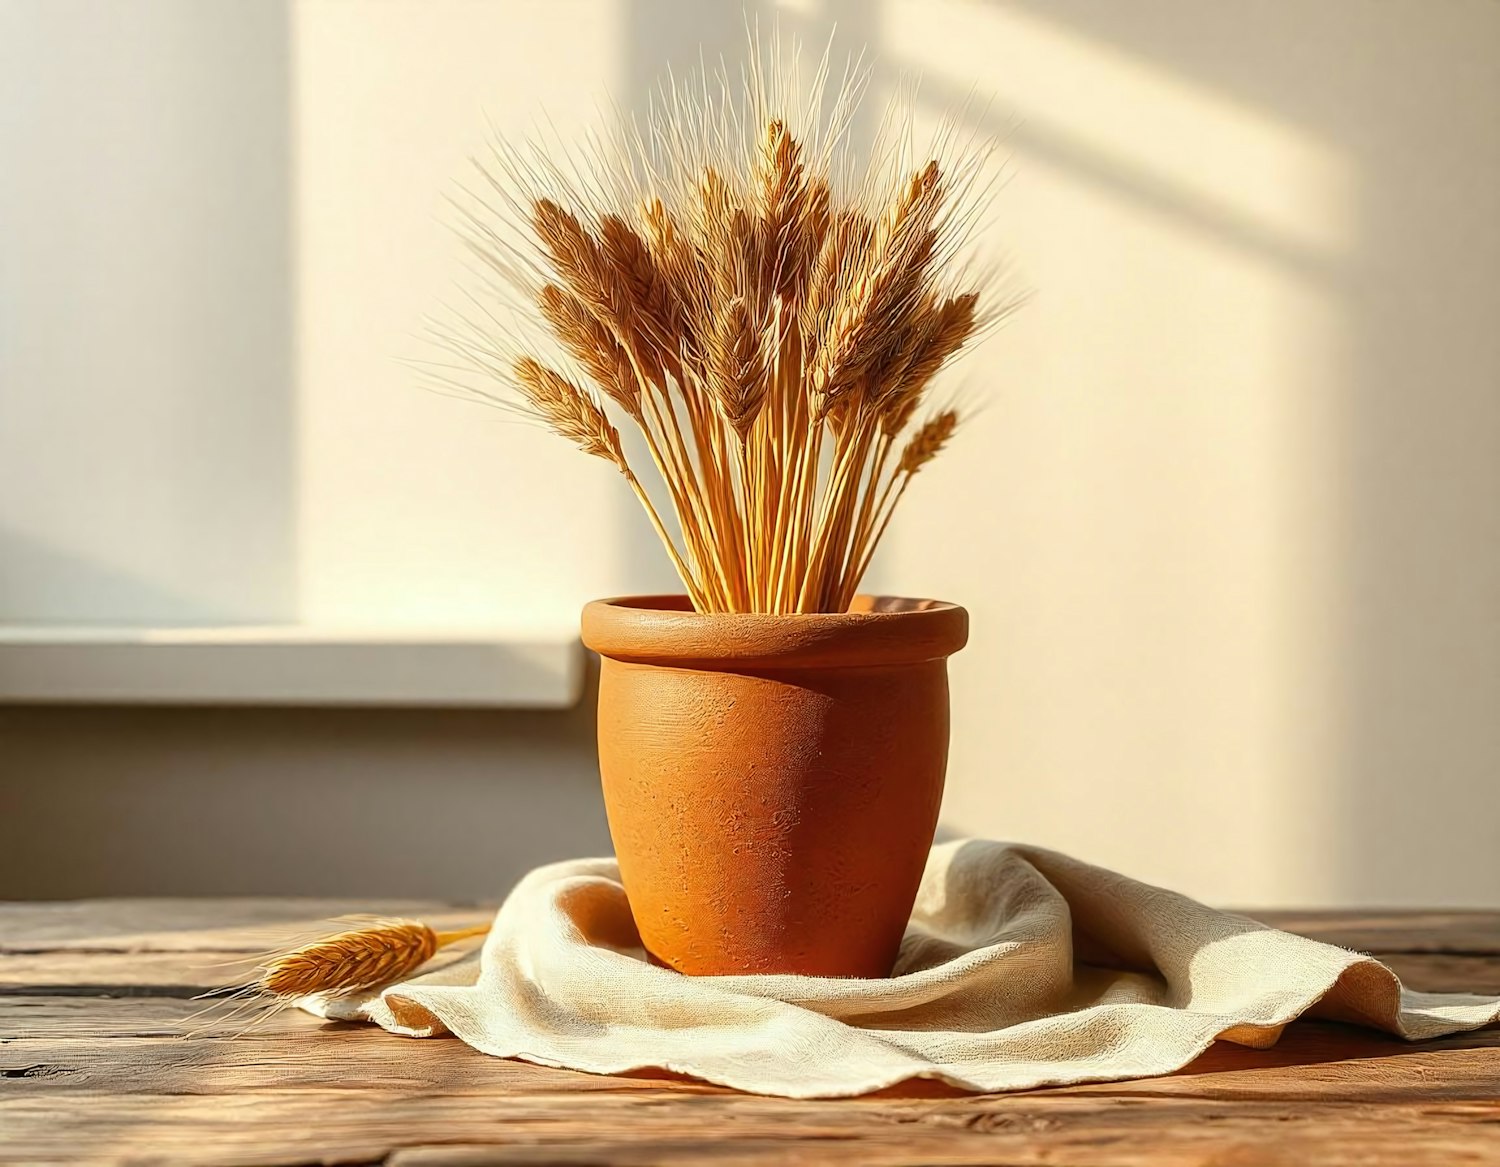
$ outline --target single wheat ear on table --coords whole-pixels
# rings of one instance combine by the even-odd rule
[[[439,932],[423,922],[399,918],[374,918],[353,927],[271,954],[255,966],[256,976],[248,982],[203,995],[213,1002],[204,1013],[227,1022],[247,1010],[271,1014],[307,998],[347,996],[374,991],[412,976],[443,947],[489,933],[490,924]]]
[[[961,420],[951,404],[930,405],[936,380],[953,359],[1020,305],[993,267],[974,262],[969,244],[997,182],[991,144],[948,124],[919,147],[912,89],[897,94],[868,150],[855,150],[850,130],[869,75],[853,67],[836,88],[826,54],[804,87],[795,56],[755,46],[742,84],[720,75],[664,90],[643,125],[622,124],[612,143],[493,143],[472,190],[454,200],[463,239],[484,270],[463,307],[432,327],[445,356],[431,365],[435,382],[526,416],[617,468],[639,500],[698,610],[708,612],[845,612],[910,481],[941,452]]]

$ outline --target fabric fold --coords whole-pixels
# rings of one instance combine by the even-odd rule
[[[613,859],[575,860],[540,868],[523,879],[506,900],[481,951],[366,997],[311,1001],[304,1007],[329,1018],[372,1021],[406,1037],[452,1034],[484,1053],[604,1074],[662,1068],[754,1093],[800,1098],[860,1095],[914,1078],[936,1078],[963,1089],[986,1092],[1154,1076],[1180,1069],[1220,1038],[1262,1049],[1298,1016],[1352,1022],[1415,1040],[1481,1027],[1500,1019],[1500,997],[1407,992],[1390,970],[1371,957],[1295,936],[1042,848],[969,839],[933,848],[893,974],[879,981],[777,976],[687,977],[646,961]]]

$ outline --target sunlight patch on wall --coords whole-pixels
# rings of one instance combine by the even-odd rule
[[[991,84],[998,96],[985,132],[1005,134],[1015,114],[1012,174],[984,236],[1010,252],[1036,300],[963,368],[983,407],[928,481],[915,486],[874,584],[960,601],[974,613],[974,640],[954,661],[955,731],[946,823],[960,832],[1049,843],[1218,901],[1316,896],[1337,878],[1323,838],[1338,807],[1343,691],[1338,605],[1346,524],[1342,452],[1349,362],[1342,254],[1354,241],[1351,180],[1339,150],[1190,81],[1005,5],[890,2],[880,35],[883,61],[920,68],[931,119]]]
[[[1015,109],[1026,138],[1059,138],[1076,151],[1190,204],[1200,204],[1271,233],[1288,244],[1316,254],[1338,253],[1349,245],[1350,178],[1339,154],[1299,129],[1124,52],[1004,3],[976,4],[950,0],[890,0],[884,5],[883,56],[891,65],[909,66],[936,82],[952,81],[960,91],[950,96],[995,97],[997,109]]]
[[[551,121],[565,135],[599,124],[608,90],[617,83],[623,31],[617,5],[600,6],[599,18],[580,22],[567,8],[444,2],[381,4],[378,20],[357,6],[294,4],[299,298],[301,472],[299,540],[303,618],[322,624],[349,623],[475,625],[529,620],[568,627],[587,598],[619,590],[619,566],[627,554],[616,514],[630,501],[616,474],[535,426],[496,410],[430,393],[404,360],[440,356],[423,338],[424,319],[461,303],[467,261],[445,196],[473,183],[469,157],[486,146],[487,122],[506,135],[526,136]]]
[[[821,0],[772,0],[772,6],[776,14],[807,18],[814,17],[820,14],[822,7]]]

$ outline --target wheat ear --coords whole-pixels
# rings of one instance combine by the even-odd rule
[[[197,999],[210,1001],[206,1007],[189,1017],[187,1033],[200,1032],[192,1023],[206,1019],[216,1030],[248,1014],[251,1020],[239,1033],[305,999],[347,997],[377,990],[413,975],[443,947],[489,933],[490,924],[439,932],[423,922],[400,918],[360,919],[357,926],[266,955],[255,967],[253,979],[200,995]]]
[[[372,990],[399,981],[418,970],[441,948],[462,939],[487,934],[489,924],[440,933],[423,922],[396,918],[375,921],[367,926],[334,934],[279,954],[263,964],[257,986],[264,995],[281,1000],[294,1000],[317,995],[349,995]]]
[[[800,110],[790,90],[761,76],[748,78],[743,104],[720,100],[710,84],[668,91],[642,127],[623,126],[618,149],[603,145],[551,162],[543,149],[496,144],[493,164],[479,164],[498,202],[484,193],[464,213],[465,241],[552,333],[515,341],[514,324],[485,306],[490,284],[474,299],[482,311],[439,339],[481,382],[503,381],[546,426],[619,469],[642,505],[699,612],[844,612],[910,480],[943,449],[957,426],[951,410],[913,424],[930,385],[952,358],[1021,302],[990,300],[997,273],[959,259],[993,187],[982,175],[988,150],[944,130],[928,152],[907,139],[912,121],[894,110],[894,138],[875,150],[862,176],[848,155],[848,123],[865,81],[856,77],[824,108],[820,91]],[[615,419],[637,439],[623,444]]]

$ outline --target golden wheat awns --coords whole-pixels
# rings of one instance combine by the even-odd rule
[[[566,166],[500,143],[485,175],[502,199],[484,201],[466,224],[469,245],[515,285],[518,301],[545,330],[504,365],[491,355],[511,348],[488,311],[454,352],[480,354],[476,372],[506,381],[531,413],[577,446],[616,465],[648,513],[696,607],[706,611],[808,612],[845,610],[911,478],[941,452],[959,423],[951,408],[919,420],[934,377],[1014,301],[989,302],[990,289],[959,260],[985,189],[977,149],[929,159],[902,148],[875,154],[908,162],[849,183],[848,144],[841,131],[799,136],[794,127],[807,109],[770,107],[782,89],[763,77],[751,80],[740,103],[691,90],[666,96],[647,128],[613,155],[601,155]],[[846,127],[852,103],[848,91],[835,99],[836,127]],[[613,417],[627,420],[640,441],[625,443]]]
[[[586,452],[620,464],[624,462],[618,430],[609,421],[602,408],[587,393],[558,373],[530,357],[521,357],[514,364],[516,384],[537,415],[559,434],[574,442]]]
[[[442,933],[419,921],[395,918],[379,920],[313,941],[270,958],[262,967],[256,987],[265,995],[286,1001],[319,995],[345,995],[369,991],[403,980],[421,968],[439,949],[453,942],[488,932],[488,925]]]
[[[311,998],[333,999],[373,993],[415,975],[439,950],[460,941],[488,934],[490,923],[441,932],[420,921],[398,918],[348,917],[343,930],[270,953],[254,964],[254,975],[247,980],[199,995],[211,1003],[187,1020],[218,1031],[237,1021],[247,1021],[240,1033],[283,1010]]]
[[[268,962],[259,981],[265,993],[278,997],[298,998],[324,993],[348,993],[370,989],[393,982],[414,971],[431,958],[437,947],[436,934],[427,926],[416,921],[393,919],[360,929],[337,934],[284,953]]]

